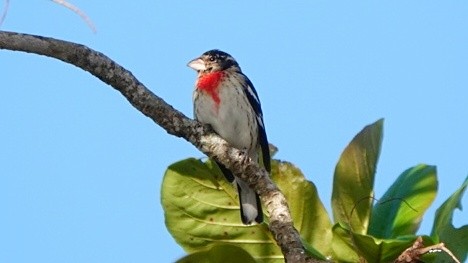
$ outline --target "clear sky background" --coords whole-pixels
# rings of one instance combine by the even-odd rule
[[[401,172],[421,162],[438,166],[439,194],[424,218],[420,233],[429,234],[437,207],[462,184],[468,172],[468,1],[296,1],[100,1],[73,0],[95,23],[97,30],[95,35],[76,14],[50,1],[11,1],[7,17],[0,29],[48,36],[80,43],[104,53],[128,69],[151,90],[188,116],[192,116],[192,91],[196,74],[185,63],[211,48],[218,48],[232,54],[255,85],[261,99],[269,140],[279,148],[277,158],[295,163],[318,188],[322,200],[329,210],[334,166],[345,146],[360,129],[380,118],[385,118],[383,145],[375,182],[376,196],[380,197]],[[185,254],[166,230],[160,199],[160,188],[164,171],[169,164],[188,157],[204,157],[191,144],[170,135],[136,110],[117,92],[88,73],[59,61],[35,55],[1,50],[0,58],[0,262],[171,262]],[[455,212],[455,227],[468,224],[468,211]],[[466,195],[462,205],[468,206]]]

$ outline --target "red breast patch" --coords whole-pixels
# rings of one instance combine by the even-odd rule
[[[197,84],[197,88],[207,93],[211,96],[217,106],[220,102],[220,99],[218,93],[218,88],[221,81],[224,75],[222,71],[216,71],[218,72],[214,72],[206,74],[201,75],[198,80]]]

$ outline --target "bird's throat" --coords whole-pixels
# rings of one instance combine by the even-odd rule
[[[219,99],[218,89],[224,75],[223,72],[218,71],[216,72],[209,73],[205,74],[202,74],[199,78],[197,82],[197,87],[200,91],[205,92],[209,95],[211,96],[211,97],[217,106],[220,102],[220,97]]]

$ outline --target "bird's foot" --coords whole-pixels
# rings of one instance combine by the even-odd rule
[[[241,164],[244,165],[249,162],[250,159],[247,148],[244,148],[240,150],[239,156],[241,159]]]

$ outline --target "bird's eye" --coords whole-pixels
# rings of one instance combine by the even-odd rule
[[[210,56],[209,59],[210,62],[213,62],[217,59],[213,56]]]

